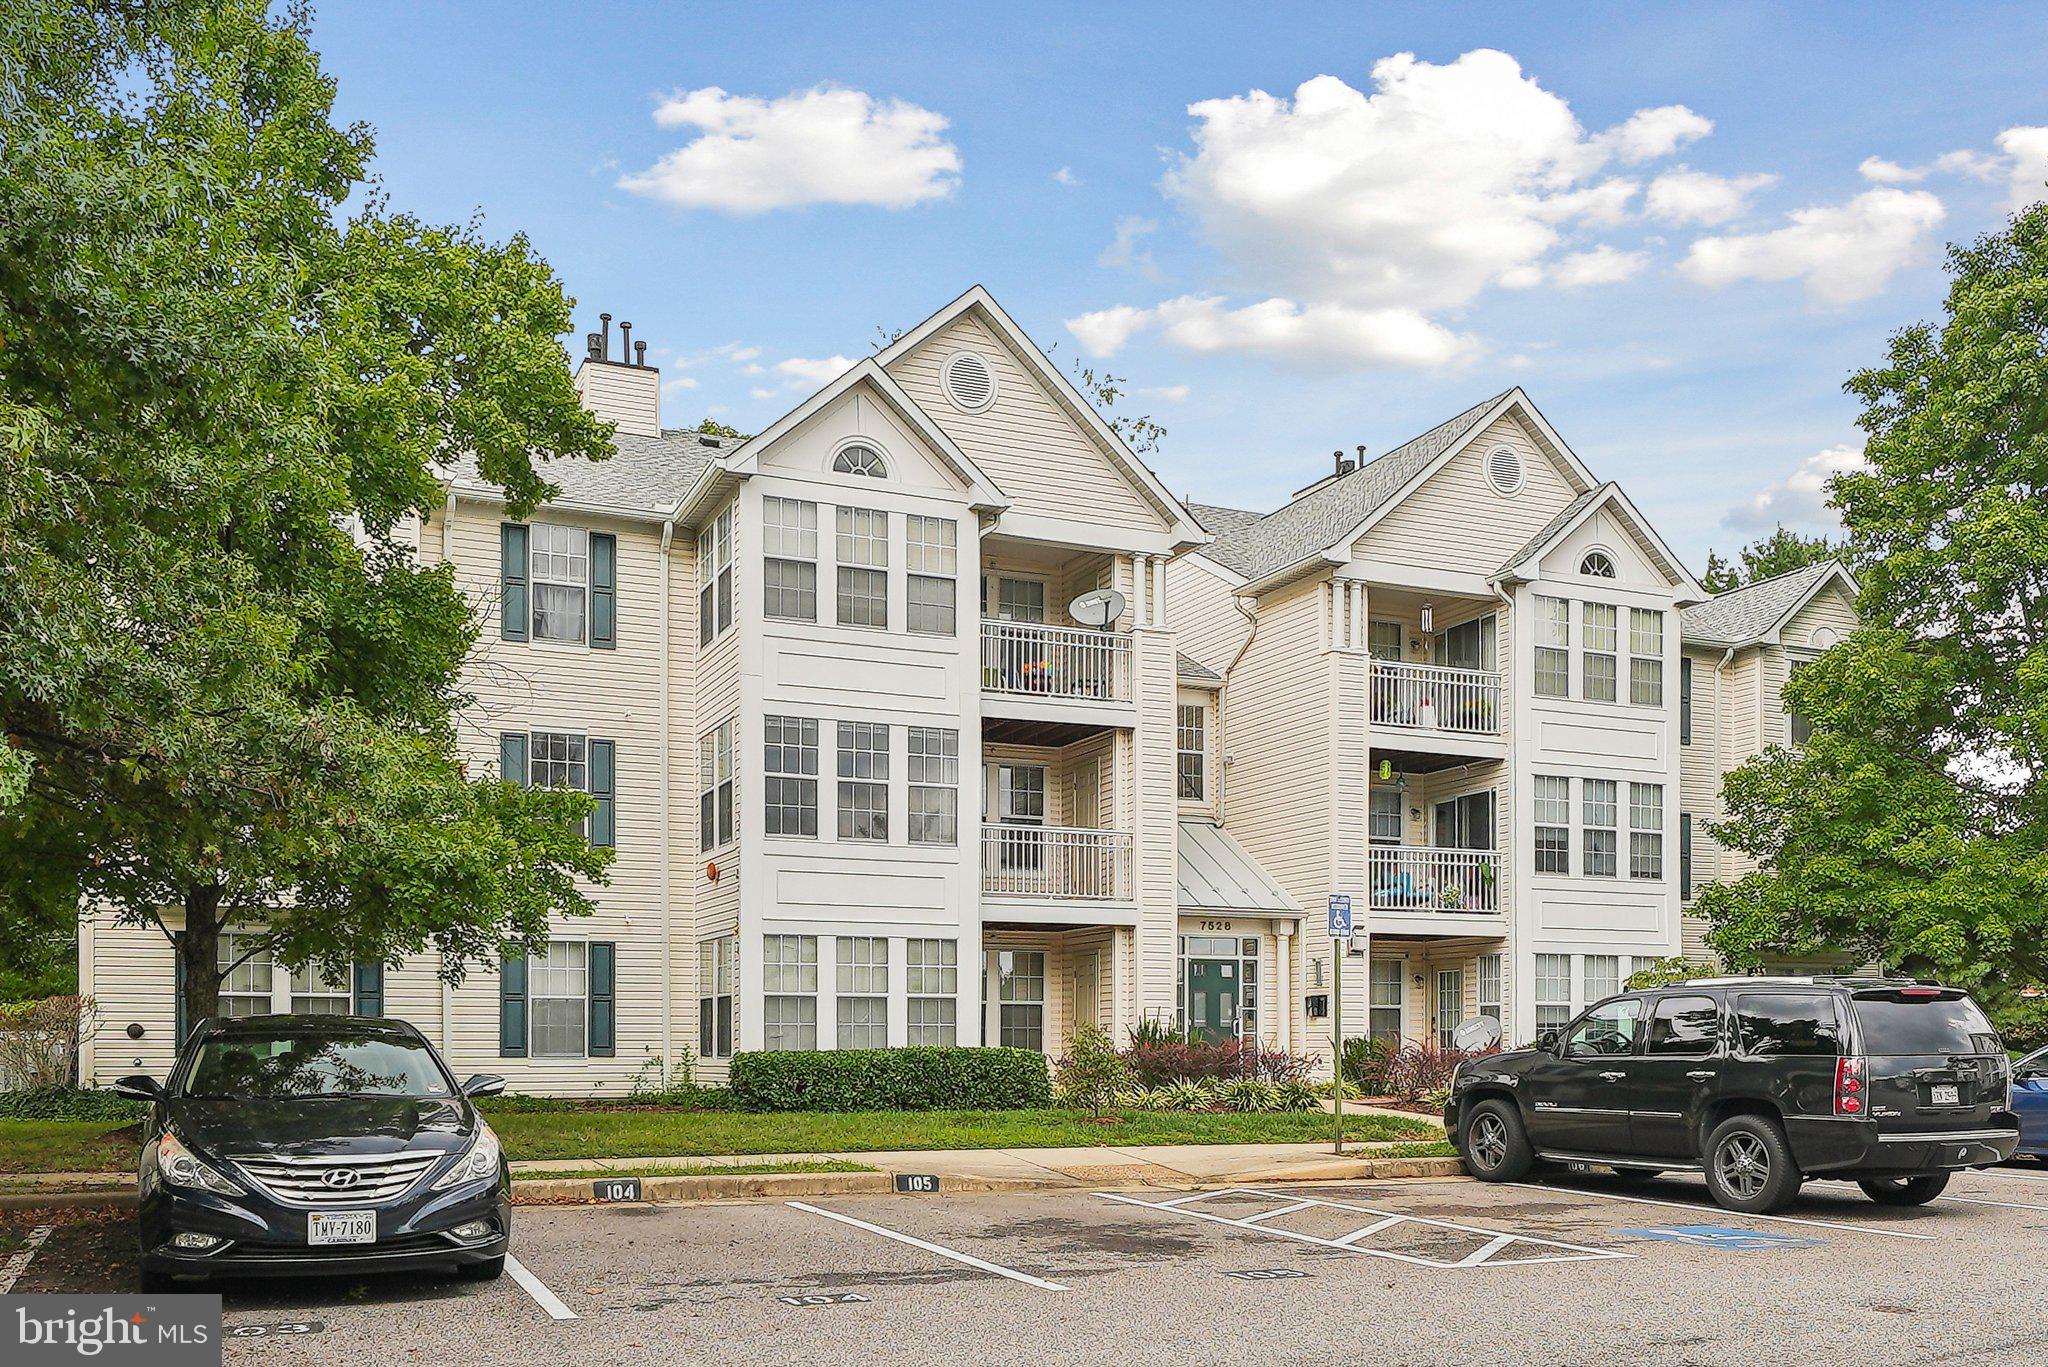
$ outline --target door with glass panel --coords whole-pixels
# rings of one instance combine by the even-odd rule
[[[990,767],[989,807],[995,829],[994,885],[987,890],[1025,894],[1047,891],[1044,828],[1047,816],[1047,767],[1037,764],[998,764]]]
[[[1003,950],[990,952],[989,961],[994,990],[990,994],[995,1004],[995,1041],[999,1046],[1022,1048],[1040,1052],[1045,1051],[1046,956],[1043,951]]]
[[[1000,625],[985,635],[984,660],[985,686],[1011,692],[1046,692],[1050,680],[1047,638],[1042,628],[1047,620],[1048,589],[1042,580],[1000,574],[984,577],[984,616]]]
[[[1490,789],[1436,802],[1433,807],[1433,845],[1440,850],[1465,851],[1491,851],[1495,845],[1494,794]],[[1435,881],[1440,903],[1443,907],[1487,911],[1496,909],[1495,878],[1491,861],[1474,857],[1454,855],[1438,859]]]
[[[1433,1027],[1439,1047],[1453,1048],[1455,1030],[1463,1015],[1464,993],[1464,974],[1462,969],[1440,969],[1436,974],[1433,1019]]]

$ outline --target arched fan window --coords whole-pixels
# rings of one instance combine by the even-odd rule
[[[886,467],[878,453],[865,445],[849,445],[841,450],[835,458],[832,467],[834,472],[881,479],[887,477]]]
[[[1613,559],[1606,551],[1592,550],[1586,553],[1580,565],[1580,574],[1590,577],[1612,579],[1616,577],[1616,569]]]

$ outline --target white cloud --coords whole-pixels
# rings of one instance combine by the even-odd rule
[[[1674,225],[1716,226],[1740,216],[1747,208],[1751,195],[1775,182],[1776,176],[1763,173],[1723,177],[1680,166],[1665,172],[1651,182],[1645,194],[1645,215],[1657,222]]]
[[[1132,270],[1149,279],[1158,280],[1160,273],[1157,264],[1149,252],[1138,250],[1139,239],[1158,231],[1157,221],[1133,215],[1120,218],[1116,224],[1114,241],[1098,256],[1097,264],[1106,268]]]
[[[1929,172],[1930,167],[1909,167],[1874,155],[1864,159],[1858,166],[1858,171],[1864,178],[1880,184],[1896,184],[1917,182],[1924,179]]]
[[[1886,287],[1892,277],[1922,255],[1926,239],[1946,215],[1940,200],[1928,192],[1881,188],[1868,190],[1843,204],[1810,207],[1790,212],[1788,226],[1767,232],[1696,239],[1678,269],[1695,284],[1718,289],[1742,280],[1801,280],[1811,301],[1825,305],[1844,305],[1872,296]]]
[[[1261,91],[1192,105],[1194,152],[1180,158],[1162,183],[1251,289],[1313,303],[1432,312],[1462,306],[1490,285],[1521,282],[1561,245],[1566,226],[1614,222],[1636,186],[1630,180],[1598,180],[1603,164],[1656,158],[1705,133],[1712,125],[1682,106],[1646,110],[1604,133],[1587,134],[1563,98],[1544,89],[1506,53],[1479,49],[1440,66],[1403,53],[1376,63],[1369,95],[1330,75],[1305,81],[1288,100]]]
[[[1604,244],[1590,250],[1568,255],[1558,260],[1549,270],[1549,278],[1558,288],[1575,289],[1622,282],[1636,275],[1648,261],[1648,253],[1623,251]]]
[[[698,135],[646,170],[620,178],[619,187],[688,209],[710,209],[742,215],[817,203],[871,205],[897,210],[951,195],[959,183],[961,159],[958,149],[943,136],[949,121],[938,113],[898,100],[878,101],[863,91],[821,86],[773,100],[733,95],[717,87],[675,92],[656,107],[654,120],[663,127],[695,129]]]
[[[1060,185],[1072,187],[1080,185],[1082,182],[1069,166],[1061,166],[1051,174],[1051,179]]]
[[[1362,308],[1330,303],[1301,303],[1276,297],[1235,309],[1217,296],[1181,296],[1145,310],[1122,306],[1066,321],[1068,329],[1091,355],[1108,356],[1139,331],[1154,327],[1168,343],[1192,352],[1254,354],[1309,367],[1358,366],[1443,367],[1471,358],[1479,349],[1475,339],[1457,334],[1412,309]]]
[[[670,400],[679,399],[685,391],[693,390],[699,388],[699,381],[691,376],[672,376],[662,381],[661,386],[662,398]]]
[[[1191,387],[1186,384],[1170,385],[1138,388],[1135,392],[1138,396],[1169,402],[1180,402],[1185,400],[1191,395]]]
[[[1924,166],[1908,166],[1876,156],[1867,157],[1857,168],[1864,177],[1880,184],[1916,183],[1933,174],[1956,175],[1989,183],[2006,182],[2009,193],[2008,207],[2018,209],[2048,197],[2048,126],[2017,126],[2001,131],[1994,139],[1997,153],[1964,148],[1943,153]]]
[[[2048,197],[2048,152],[2048,127],[2015,127],[2002,131],[1994,141],[2009,160],[2008,173],[2011,207],[2017,209]]]
[[[777,391],[766,387],[756,386],[749,390],[750,397],[763,400],[777,397]]]
[[[1792,527],[1838,526],[1837,514],[1827,506],[1829,481],[1840,473],[1870,468],[1861,450],[1842,443],[1805,458],[1790,475],[1767,486],[1750,500],[1730,510],[1724,520],[1729,527],[1745,531],[1770,529],[1782,523]]]
[[[814,359],[793,357],[777,362],[773,368],[776,374],[783,377],[790,389],[818,389],[836,379],[856,363],[851,359],[836,354],[830,357]]]

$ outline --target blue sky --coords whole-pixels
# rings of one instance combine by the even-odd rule
[[[578,300],[579,334],[601,309],[630,320],[663,366],[671,425],[707,414],[755,431],[876,341],[981,282],[1063,363],[1084,356],[1130,380],[1134,405],[1170,429],[1153,465],[1177,493],[1265,509],[1323,473],[1334,448],[1383,450],[1495,391],[1519,382],[1598,475],[1619,480],[1694,566],[1784,519],[1817,528],[1816,478],[1857,458],[1847,372],[1879,359],[1888,332],[1939,310],[1941,244],[1991,230],[2048,175],[2048,7],[2029,5],[1152,5],[406,4],[327,0],[315,27],[344,114],[377,128],[380,174],[400,208],[530,236]]]

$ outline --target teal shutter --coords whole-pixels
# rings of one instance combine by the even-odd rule
[[[614,649],[616,644],[616,537],[611,534],[591,533],[589,537],[590,623],[589,642],[592,648]]]
[[[500,1054],[504,1057],[527,1057],[527,960],[523,951],[508,951],[502,957],[500,973]]]
[[[529,637],[529,591],[528,578],[529,528],[523,524],[503,523],[501,527],[501,578],[500,607],[502,638],[508,641],[527,641]]]
[[[1692,745],[1693,662],[1691,657],[1682,657],[1680,675],[1680,745]]]
[[[525,788],[529,782],[529,737],[527,733],[502,733],[500,739],[500,762],[501,778]]]
[[[1691,813],[1680,813],[1680,877],[1682,901],[1692,901],[1693,818]]]
[[[615,742],[608,740],[590,739],[587,748],[587,770],[589,791],[597,803],[589,821],[589,843],[596,847],[616,848],[615,761]]]
[[[172,948],[174,959],[174,1027],[175,1037],[172,1044],[174,1054],[181,1047],[189,1029],[189,1024],[185,996],[186,974],[182,954],[183,932],[172,935]]]
[[[358,1016],[376,1017],[384,1015],[384,964],[380,961],[359,961],[354,964],[353,983],[353,1013]]]
[[[615,1018],[615,943],[592,941],[588,947],[588,1055],[595,1057],[613,1057],[616,1053]]]

